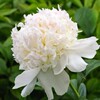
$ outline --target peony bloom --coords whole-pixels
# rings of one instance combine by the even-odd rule
[[[15,89],[24,86],[25,86],[21,93],[22,96],[24,97],[28,95],[33,91],[34,87],[37,82],[43,87],[46,93],[49,100],[53,99],[52,87],[58,95],[62,95],[66,92],[67,92],[70,80],[68,75],[66,71],[64,69],[67,67],[70,71],[75,72],[80,72],[86,69],[87,64],[82,58],[82,57],[87,58],[92,58],[94,57],[99,46],[96,42],[97,41],[96,37],[92,37],[84,39],[77,39],[78,34],[78,30],[77,23],[73,22],[70,18],[68,14],[65,10],[58,9],[58,10],[53,8],[52,10],[46,9],[38,10],[38,13],[34,14],[30,14],[26,16],[24,16],[25,18],[25,22],[23,23],[19,23],[16,27],[12,29],[12,33],[13,47],[12,49],[15,60],[20,64],[19,68],[24,71],[24,72],[16,77],[15,82],[15,86],[12,88]],[[18,31],[17,27],[21,27]]]

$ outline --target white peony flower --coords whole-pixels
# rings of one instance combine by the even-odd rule
[[[55,91],[58,95],[63,95],[68,90],[69,82],[70,82],[69,77],[67,73],[64,69],[67,67],[70,71],[75,72],[80,72],[86,69],[87,63],[81,58],[83,57],[88,58],[92,58],[96,55],[96,51],[99,47],[97,43],[96,44],[97,39],[94,37],[92,37],[84,39],[77,39],[78,34],[78,30],[77,23],[73,22],[70,18],[67,12],[64,10],[59,9],[59,10],[53,8],[52,10],[46,9],[39,10],[38,13],[34,14],[30,14],[26,16],[24,16],[25,18],[25,22],[23,23],[19,23],[16,27],[12,29],[12,33],[13,47],[12,49],[14,58],[20,65],[20,69],[24,70],[24,72],[16,77],[15,82],[15,86],[12,88],[15,89],[24,86],[26,87],[22,90],[22,91],[21,95],[24,97],[30,94],[33,90],[36,83],[39,82],[40,84],[44,89],[46,93],[49,100],[53,99],[52,87]],[[21,27],[18,31],[17,27]]]

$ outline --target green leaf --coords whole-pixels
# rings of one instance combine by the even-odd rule
[[[77,79],[78,85],[81,84],[82,81],[86,79],[84,74],[82,72],[78,72],[80,73],[77,73]]]
[[[16,7],[18,7],[19,4],[23,4],[25,3],[25,0],[20,0],[20,3],[19,2],[18,0],[13,0],[13,5]]]
[[[20,71],[18,66],[16,65],[17,66],[13,66],[10,68],[9,69],[10,76],[9,79],[12,83],[14,83],[15,77],[21,73],[21,71]]]
[[[8,84],[9,84],[8,80],[2,77],[0,77],[0,97],[5,94],[6,94],[6,93],[8,89]],[[1,98],[1,100],[2,100],[2,99]]]
[[[5,53],[3,45],[0,43],[0,52],[2,56],[6,59],[6,53]]]
[[[0,21],[7,22],[7,23],[11,23],[12,22],[11,19],[5,16],[0,15]]]
[[[73,3],[79,7],[83,7],[83,6],[80,0],[72,0]]]
[[[70,83],[70,87],[71,87],[69,92],[69,96],[72,90],[73,93],[71,95],[75,96],[73,97],[77,99],[74,100],[77,100],[79,98],[79,94],[77,90],[77,80],[76,79],[72,79]]]
[[[84,83],[81,83],[78,90],[78,91],[80,95],[80,99],[82,97],[86,97],[86,87]]]
[[[26,98],[23,98],[21,95],[21,90],[20,89],[14,90],[12,88],[11,92],[13,96],[14,95],[18,100],[26,100]]]
[[[7,73],[7,69],[6,62],[2,59],[0,57],[0,74],[6,74]]]
[[[67,11],[72,18],[74,18],[75,10],[74,9],[71,9],[67,10]]]
[[[13,60],[12,59],[12,55],[11,46],[7,46],[9,47],[5,47],[6,57],[10,62],[9,62],[10,64]]]
[[[42,91],[44,89],[40,86],[36,85],[34,88],[34,90],[37,90]]]
[[[100,40],[100,21],[97,26],[96,33],[97,38],[99,38]]]
[[[84,0],[84,6],[87,7],[91,7],[93,2],[93,0]]]
[[[5,61],[9,60],[10,61],[9,64],[13,61],[12,58],[12,50],[11,52],[12,43],[11,38],[9,38],[3,43],[5,44],[1,44],[0,42],[0,53],[3,55],[1,56],[5,58]]]
[[[6,41],[5,41],[3,45],[5,46],[3,47],[7,47],[12,45],[12,42],[11,37],[8,37]]]
[[[71,86],[69,86],[67,93],[71,98],[73,100],[77,100],[78,98],[75,93],[73,89],[72,90]]]
[[[12,42],[11,37],[8,37],[6,41],[4,42],[3,46],[5,49],[4,50],[6,54],[6,58],[9,58],[7,59],[12,60],[12,50],[11,52]]]
[[[95,92],[95,91],[98,87],[100,84],[99,85],[99,80],[95,78],[93,78],[89,80],[86,85],[87,85],[87,88],[88,92],[92,92],[90,93],[94,92]]]
[[[81,28],[85,33],[88,37],[89,36],[93,35],[93,33],[96,27],[98,16],[98,15],[97,11],[93,10],[94,9],[85,8],[81,8],[77,10],[75,14],[75,19]]]
[[[92,71],[100,66],[100,60],[87,60],[88,65],[87,66],[85,76],[86,76]]]
[[[16,76],[19,75],[19,72],[15,72],[17,73],[13,73],[9,78],[9,80],[13,83],[14,83]]]
[[[17,10],[15,9],[4,9],[0,10],[0,16],[4,16],[9,15],[15,12]]]
[[[32,3],[29,7],[27,4],[20,4],[17,6],[19,6],[18,10],[19,9],[21,13],[27,13],[25,12],[29,13],[33,13],[34,10],[36,13],[37,7],[37,5],[35,4],[32,5]]]
[[[0,4],[0,8],[4,7],[6,4],[7,3],[2,3],[4,4]]]
[[[94,100],[100,100],[100,98],[95,97]]]
[[[76,79],[72,79],[71,82],[76,90],[77,90],[77,80]]]
[[[0,24],[0,29],[5,28],[11,28],[13,26],[7,23],[3,23],[5,22],[1,23]]]
[[[95,0],[95,2],[93,6],[93,9],[98,10],[96,11],[100,12],[100,0]],[[88,1],[89,0],[87,0],[87,1]]]

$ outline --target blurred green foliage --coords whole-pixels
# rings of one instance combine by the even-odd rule
[[[14,87],[14,81],[15,77],[21,72],[18,70],[18,66],[20,66],[13,60],[11,48],[12,47],[12,43],[10,35],[11,35],[11,30],[18,22],[23,21],[23,16],[24,14],[35,13],[37,12],[37,7],[40,8],[49,8],[51,9],[53,7],[57,8],[57,7],[59,3],[60,7],[68,12],[72,18],[72,20],[77,22],[80,30],[83,30],[82,33],[79,33],[79,38],[84,38],[92,36],[96,36],[98,39],[100,39],[100,0],[0,0],[0,100],[47,100],[47,98],[44,92],[41,88],[36,86],[35,89],[31,95],[26,98],[22,98],[20,95],[20,93],[21,89],[13,90],[12,89],[13,85]],[[64,95],[60,97],[55,94],[55,92],[54,91],[55,100],[100,100],[100,54],[100,50],[98,50],[97,54],[94,59],[90,60],[85,59],[88,64],[87,69],[83,72],[75,74],[70,72],[67,73],[69,73],[71,78],[71,83],[68,92]],[[100,45],[100,40],[97,41]]]

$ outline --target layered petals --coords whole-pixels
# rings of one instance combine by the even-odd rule
[[[69,78],[68,74],[64,71],[63,71],[59,74],[58,75],[54,75],[53,71],[50,69],[46,72],[41,71],[38,75],[38,81],[39,81],[41,85],[44,89],[47,95],[48,99],[49,100],[53,99],[52,87],[53,89],[54,87],[55,92],[59,95],[63,95],[66,91],[67,92],[70,80],[69,79]]]
[[[21,93],[22,96],[25,97],[30,94],[33,90],[36,83],[37,82],[43,87],[46,93],[49,100],[53,99],[53,94],[52,87],[58,95],[62,95],[67,92],[70,80],[68,75],[65,70],[66,66],[70,71],[75,72],[80,72],[86,69],[87,64],[83,59],[82,57],[87,58],[92,58],[96,55],[96,51],[100,46],[96,43],[97,39],[96,37],[92,37],[84,39],[79,39],[77,38],[78,34],[77,35],[78,31],[77,23],[73,22],[66,11],[59,8],[58,10],[54,8],[52,10],[46,9],[39,10],[37,14],[30,14],[26,16],[25,15],[25,19],[24,23],[20,23],[13,29],[12,28],[12,32],[13,48],[12,46],[13,55],[17,63],[21,64],[20,65],[19,69],[24,71],[24,72],[16,77],[15,82],[15,86],[12,88],[15,89],[24,86],[25,86]],[[17,26],[20,28],[21,29],[17,29]]]
[[[39,68],[35,68],[35,69],[28,70],[23,72],[22,74],[18,75],[15,79],[15,86],[12,88],[14,89],[27,85],[36,77],[40,70]]]
[[[96,41],[97,41],[97,38],[95,37],[91,37],[89,38],[77,40],[75,44],[70,48],[66,54],[66,59],[67,57],[66,61],[67,65],[66,65],[69,70],[73,72],[80,72],[84,70],[85,70],[85,69],[87,65],[87,64],[82,58],[82,57],[87,58],[93,58],[96,54],[96,50],[100,49],[99,48],[99,46]]]

